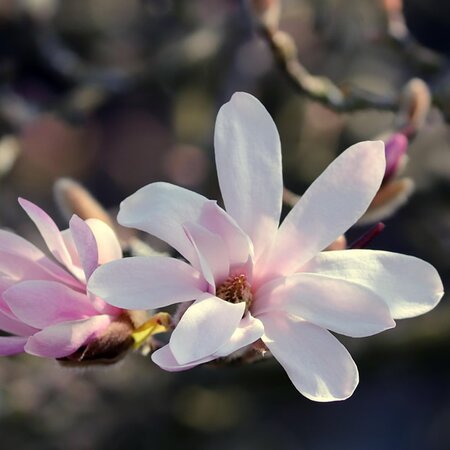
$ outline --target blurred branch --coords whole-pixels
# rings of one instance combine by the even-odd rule
[[[351,112],[370,109],[398,112],[402,109],[402,95],[381,96],[351,85],[339,86],[326,77],[312,75],[301,63],[298,57],[296,44],[290,35],[260,22],[257,27],[258,34],[266,41],[281,71],[297,91],[311,99],[319,102],[331,109],[338,112]],[[448,98],[442,98],[442,91],[434,94],[432,98],[433,105],[439,108],[445,120],[450,123],[450,102]]]
[[[386,97],[382,97],[361,89],[352,86],[340,87],[328,78],[311,75],[298,59],[296,46],[294,41],[290,35],[282,31],[273,31],[262,24],[258,29],[260,36],[267,42],[278,65],[281,70],[295,88],[301,93],[339,112],[347,112],[366,109],[373,109],[394,111],[398,109],[399,103],[399,98]]]

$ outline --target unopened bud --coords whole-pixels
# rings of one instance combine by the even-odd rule
[[[84,220],[91,218],[95,218],[101,220],[107,224],[112,228],[114,228],[113,222],[110,216],[100,203],[95,199],[89,191],[76,181],[68,178],[60,178],[54,185],[54,196],[57,204],[61,212],[68,220],[75,214]]]
[[[414,78],[407,83],[404,88],[401,95],[400,106],[398,117],[399,127],[402,131],[402,132],[408,136],[414,135],[424,124],[429,112],[431,104],[431,93],[426,83],[420,79]]]
[[[414,183],[412,179],[408,178],[404,178],[397,180],[393,180],[381,187],[372,202],[367,211],[358,222],[358,225],[363,225],[378,222],[386,219],[396,212],[408,199],[414,190]]]
[[[383,184],[388,182],[403,169],[406,162],[406,154],[408,147],[408,139],[404,134],[400,133],[395,133],[386,141],[385,146],[386,167],[385,171],[385,175],[383,180]]]

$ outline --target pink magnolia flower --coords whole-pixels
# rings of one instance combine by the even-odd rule
[[[362,142],[351,147],[338,157],[311,186],[279,226],[283,190],[280,143],[275,124],[260,102],[249,94],[237,93],[218,113],[215,132],[215,151],[218,176],[227,213],[213,201],[193,192],[165,183],[154,183],[142,188],[122,203],[118,219],[121,224],[146,231],[167,242],[189,262],[162,256],[130,258],[114,261],[99,268],[90,279],[89,289],[113,305],[131,308],[160,308],[174,303],[194,301],[187,309],[171,335],[169,343],[154,353],[151,358],[162,368],[173,371],[181,370],[241,351],[261,339],[273,355],[283,366],[297,389],[308,398],[320,401],[344,399],[350,396],[358,383],[357,368],[347,350],[329,331],[354,337],[369,336],[395,326],[394,319],[416,316],[432,309],[442,296],[443,287],[435,268],[414,257],[380,251],[358,250],[321,252],[358,220],[365,211],[379,188],[385,172],[384,148],[382,142]]]
[[[70,222],[70,228],[61,232],[51,218],[40,208],[28,201],[20,199],[19,203],[36,225],[48,248],[58,263],[53,261],[31,243],[15,234],[4,230],[0,230],[0,329],[15,336],[0,337],[0,355],[8,355],[23,352],[42,357],[60,358],[67,357],[101,336],[113,322],[117,321],[123,310],[110,305],[86,291],[86,282],[98,265],[123,257],[121,248],[113,230],[100,220],[94,219],[83,220],[74,215]]]

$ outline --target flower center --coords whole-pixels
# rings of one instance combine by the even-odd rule
[[[246,306],[246,313],[251,306],[252,300],[252,296],[251,287],[247,280],[246,276],[242,274],[228,277],[226,281],[219,286],[216,290],[216,296],[228,302],[232,303],[236,303],[245,302]]]

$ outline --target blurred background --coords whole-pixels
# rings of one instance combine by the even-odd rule
[[[113,213],[121,200],[149,182],[164,180],[195,190],[213,199],[219,196],[212,147],[215,116],[219,108],[236,90],[251,92],[263,102],[276,121],[281,136],[286,187],[300,195],[341,150],[356,142],[395,131],[397,112],[367,109],[350,113],[335,111],[302,95],[279,71],[266,41],[262,38],[245,2],[237,0],[0,0],[0,226],[12,229],[41,245],[31,224],[17,204],[18,195],[37,203],[54,217],[62,229],[68,226],[53,199],[53,183],[61,177],[71,177],[81,182]],[[450,448],[450,308],[446,298],[428,315],[399,323],[396,329],[362,340],[343,339],[359,366],[361,382],[352,398],[342,403],[316,404],[300,396],[276,361],[264,361],[251,366],[222,368],[201,367],[185,373],[166,373],[140,355],[131,355],[114,367],[71,371],[52,361],[23,356],[0,359],[0,447],[4,450],[164,449],[237,450],[445,450]],[[312,73],[330,78],[340,86],[350,85],[374,95],[395,100],[409,79],[420,76],[430,88],[435,105],[410,144],[407,174],[416,184],[415,195],[391,218],[385,220],[386,228],[370,247],[419,256],[436,266],[447,286],[450,274],[450,138],[448,123],[449,97],[450,7],[436,0],[404,0],[406,30],[400,1],[349,0],[282,0],[280,28],[294,38],[301,63]],[[366,230],[361,228],[349,232],[349,241]]]

